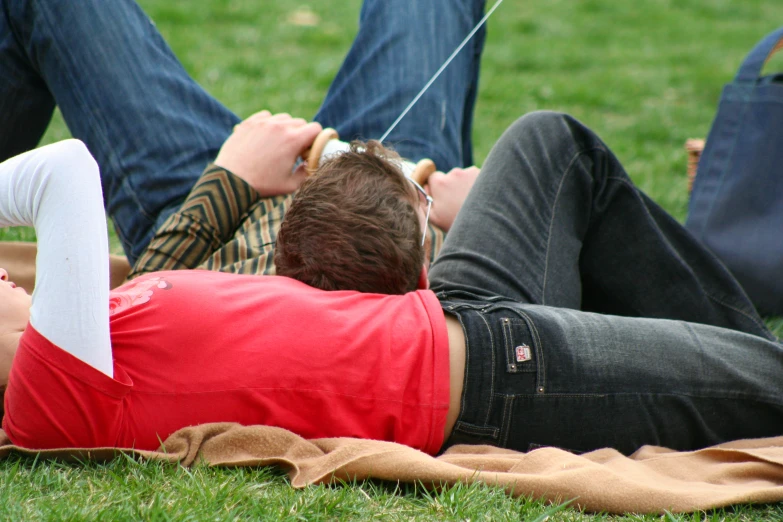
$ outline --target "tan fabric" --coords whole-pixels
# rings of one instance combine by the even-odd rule
[[[35,279],[35,259],[37,251],[36,247],[34,243],[20,242],[0,242],[0,268],[4,268],[8,272],[10,280],[19,286],[23,287],[28,293],[32,293]]]
[[[6,269],[11,280],[17,285],[25,289],[28,293],[32,293],[35,280],[35,260],[37,249],[35,243],[27,242],[0,242],[0,268]],[[130,271],[130,266],[125,256],[110,255],[110,287],[115,288],[124,282]]]
[[[603,449],[578,456],[555,448],[541,448],[525,454],[486,446],[455,446],[437,458],[395,443],[344,438],[307,440],[280,428],[261,426],[246,427],[231,423],[218,423],[186,428],[173,433],[157,452],[127,450],[144,458],[164,460],[188,466],[200,459],[213,466],[280,466],[288,471],[293,486],[298,488],[314,484],[369,478],[406,482],[420,482],[427,485],[480,482],[504,487],[509,494],[544,498],[556,503],[575,498],[574,504],[588,511],[658,513],[668,510],[678,512],[701,510],[748,502],[774,502],[783,500],[783,437],[737,441],[693,452],[677,452],[655,447],[644,447],[628,458],[611,449]],[[105,448],[88,450],[68,449],[42,451],[42,457],[106,460],[113,457],[117,450]],[[29,455],[37,452],[15,448],[0,429],[0,459],[14,451]]]

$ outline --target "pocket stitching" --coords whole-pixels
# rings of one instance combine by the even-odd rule
[[[477,314],[484,324],[489,335],[490,343],[491,366],[490,389],[490,398],[495,396],[496,371],[495,348],[495,341],[491,326],[483,314]],[[486,409],[486,413],[483,424],[488,425],[490,415],[492,410],[491,406]]]
[[[508,308],[514,313],[520,316],[525,322],[531,333],[533,346],[531,347],[535,353],[537,367],[536,376],[537,383],[536,388],[537,395],[545,393],[546,387],[546,369],[543,353],[543,348],[538,330],[529,316],[522,311],[515,308]]]

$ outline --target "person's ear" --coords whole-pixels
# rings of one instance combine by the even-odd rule
[[[425,290],[430,288],[427,271],[426,265],[422,265],[422,269],[420,273],[418,282],[417,289],[425,289]]]

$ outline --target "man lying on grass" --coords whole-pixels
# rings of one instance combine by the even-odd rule
[[[734,439],[778,435],[783,427],[783,394],[777,382],[783,366],[783,352],[729,273],[666,213],[635,188],[612,153],[592,132],[568,116],[537,112],[520,119],[498,140],[456,219],[442,252],[429,274],[432,288],[392,295],[318,289],[284,276],[259,277],[190,270],[146,274],[109,294],[105,230],[97,168],[82,145],[70,141],[13,159],[0,167],[0,224],[35,225],[40,242],[38,286],[32,300],[2,276],[0,322],[3,377],[8,376],[3,426],[12,442],[28,448],[113,446],[152,449],[175,430],[194,424],[222,421],[280,426],[307,438],[345,436],[395,441],[434,454],[454,443],[483,443],[521,450],[548,444],[581,451],[610,446],[627,453],[646,443],[686,450]],[[243,198],[199,199],[198,186],[190,196],[200,204],[184,206],[197,218],[183,244],[213,235],[221,204],[234,205]],[[310,123],[268,116],[257,128],[278,152],[291,134],[312,132]],[[249,184],[275,191],[290,185],[295,153],[285,162],[273,162]],[[418,189],[390,171],[409,194],[392,203],[406,205],[415,245],[422,241]],[[361,155],[383,153],[372,146]],[[365,264],[357,272],[379,269]]]
[[[37,146],[57,103],[73,136],[84,142],[99,164],[106,209],[132,266],[146,250],[151,238],[171,214],[179,208],[208,164],[212,162],[240,119],[196,83],[183,68],[150,19],[133,0],[63,2],[59,0],[0,0],[0,34],[15,36],[0,40],[0,161]],[[364,1],[357,35],[314,120],[337,130],[344,139],[380,137],[484,14],[485,0]],[[431,158],[442,172],[473,164],[470,136],[484,32],[481,28],[387,138],[408,160]],[[223,245],[208,255],[193,248],[183,253],[176,245],[160,245],[156,267],[174,269],[190,266],[236,273],[255,274],[273,273],[272,256],[277,230],[292,197],[287,192],[258,199],[236,227],[219,238]],[[211,166],[206,174],[213,180],[212,186],[237,182],[230,173]],[[435,251],[442,243],[442,234],[433,230]],[[133,275],[143,273],[147,262],[142,262]],[[433,209],[433,222],[439,223],[438,209]],[[431,36],[437,25],[437,39]]]

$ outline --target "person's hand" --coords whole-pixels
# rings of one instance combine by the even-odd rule
[[[425,188],[433,198],[433,202],[429,220],[444,231],[448,231],[451,227],[470,190],[475,182],[480,172],[478,167],[473,166],[468,168],[454,168],[447,174],[440,172],[433,173],[428,179]]]
[[[245,181],[263,197],[292,193],[299,187],[306,177],[306,172],[302,164],[293,172],[293,167],[298,157],[310,147],[322,128],[318,122],[309,123],[300,118],[294,118],[284,113],[272,115],[269,111],[265,110],[251,116],[234,127],[234,131],[221,148],[215,160],[215,164],[231,172]]]

